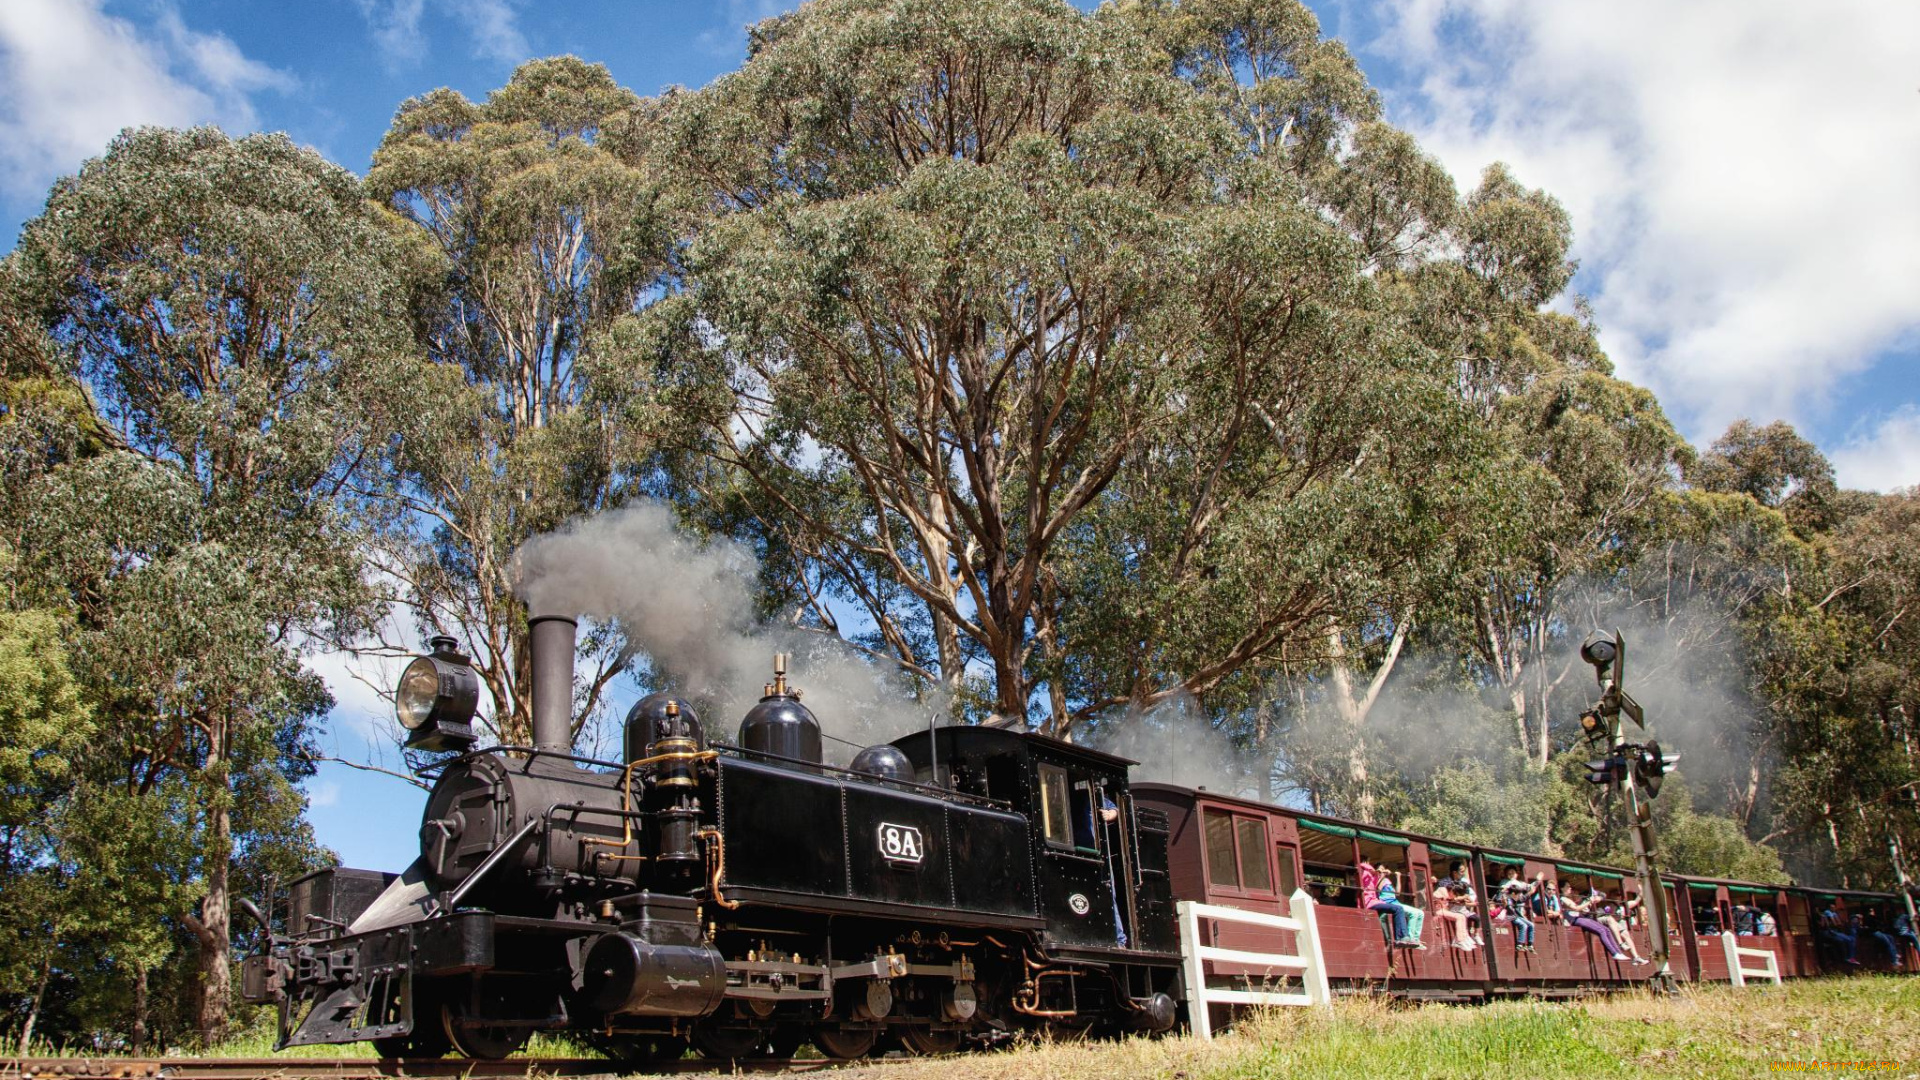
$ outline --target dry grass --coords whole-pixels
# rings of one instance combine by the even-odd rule
[[[1444,1078],[1511,1077],[1517,1080],[1591,1079],[1609,1077],[1750,1077],[1779,1071],[1773,1062],[1894,1062],[1892,1069],[1816,1071],[1885,1077],[1920,1077],[1920,981],[1878,976],[1741,991],[1720,987],[1685,990],[1675,998],[1628,994],[1579,1003],[1506,1002],[1466,1007],[1404,1007],[1363,1000],[1345,1001],[1329,1013],[1293,1009],[1250,1017],[1232,1033],[1207,1044],[1187,1037],[1096,1043],[1051,1043],[922,1062],[874,1064],[834,1070],[834,1080],[1130,1080],[1150,1077],[1177,1080],[1248,1080],[1273,1077],[1364,1077],[1370,1080],[1440,1080]]]

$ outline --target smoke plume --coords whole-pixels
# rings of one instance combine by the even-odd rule
[[[760,699],[776,652],[792,653],[790,676],[827,734],[826,758],[844,763],[858,746],[893,738],[927,725],[930,713],[945,714],[945,704],[916,699],[905,677],[862,656],[836,637],[760,620],[749,587],[759,571],[756,557],[742,544],[723,538],[703,542],[678,530],[669,507],[650,501],[569,524],[525,543],[518,556],[519,593],[534,609],[573,613],[595,622],[615,624],[651,663],[658,682],[693,700],[710,733],[730,740],[740,717]]]

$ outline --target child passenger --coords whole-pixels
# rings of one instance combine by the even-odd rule
[[[1522,877],[1520,869],[1509,867],[1501,891],[1501,898],[1514,929],[1517,951],[1532,953],[1534,949],[1535,924],[1528,916],[1532,906],[1531,899],[1535,887]]]

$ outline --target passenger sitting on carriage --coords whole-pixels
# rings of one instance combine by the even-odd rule
[[[1409,932],[1409,910],[1397,901],[1397,891],[1392,871],[1376,867],[1370,861],[1362,860],[1359,864],[1359,876],[1362,908],[1390,915],[1392,944],[1401,946],[1425,948],[1419,939]]]
[[[1765,910],[1758,910],[1756,918],[1756,935],[1770,937],[1775,935],[1777,931],[1777,926],[1774,916]]]
[[[1917,935],[1912,916],[1906,910],[1900,910],[1892,921],[1892,932],[1895,939],[1920,953],[1920,935]]]
[[[1455,900],[1455,890],[1462,888],[1455,878],[1441,878],[1434,883],[1432,893],[1434,901],[1434,914],[1451,925],[1453,929],[1452,947],[1469,952],[1478,947],[1470,933],[1468,915]],[[1470,884],[1464,887],[1465,895],[1472,896]]]
[[[1694,905],[1693,914],[1696,936],[1703,936],[1717,935],[1721,932],[1718,913],[1714,907],[1709,905]]]
[[[1455,907],[1464,913],[1474,942],[1478,945],[1486,944],[1480,928],[1481,921],[1477,894],[1474,889],[1469,870],[1464,862],[1457,861],[1451,864],[1452,881],[1451,896]]]
[[[1648,962],[1637,952],[1637,946],[1631,935],[1625,907],[1597,889],[1592,891],[1590,901],[1592,918],[1612,932],[1619,949],[1637,966]]]
[[[1891,967],[1898,971],[1904,966],[1899,946],[1892,934],[1887,931],[1885,922],[1878,908],[1872,908],[1867,912],[1867,916],[1861,923],[1866,935],[1871,937],[1884,949]]]
[[[1755,935],[1757,931],[1757,910],[1745,904],[1734,904],[1733,909],[1734,930],[1737,935]]]
[[[1835,901],[1830,898],[1819,913],[1820,939],[1847,964],[1858,965],[1857,952],[1857,938],[1847,930],[1848,923],[1834,907]]]
[[[1534,890],[1534,886],[1523,878],[1519,868],[1509,868],[1501,888],[1501,901],[1509,919],[1513,924],[1517,951],[1534,952],[1535,925],[1528,915],[1531,909]]]
[[[1627,954],[1623,953],[1617,939],[1609,928],[1591,916],[1586,905],[1577,898],[1572,882],[1563,882],[1560,903],[1562,914],[1568,923],[1599,939],[1607,951],[1609,959],[1617,961],[1628,960]]]

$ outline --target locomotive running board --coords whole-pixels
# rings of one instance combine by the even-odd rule
[[[850,913],[909,922],[917,922],[974,927],[984,926],[1014,930],[1044,930],[1048,924],[1043,918],[1012,914],[926,908],[864,899],[833,897],[760,888],[723,885],[723,891],[727,899],[744,903],[771,905],[830,914]]]

